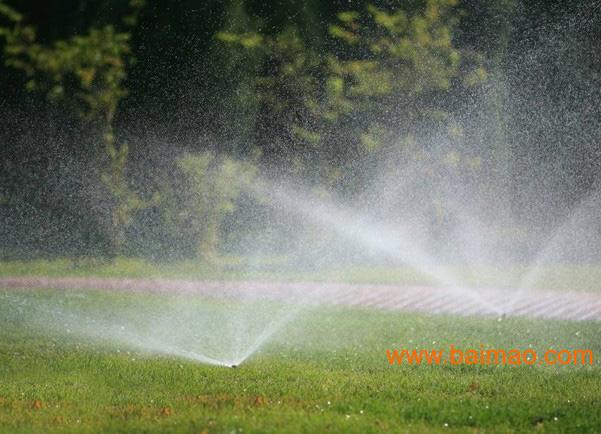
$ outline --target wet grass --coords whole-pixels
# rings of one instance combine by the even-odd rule
[[[520,319],[468,318],[375,312],[367,310],[322,309],[304,313],[258,354],[236,369],[215,367],[136,352],[122,346],[98,345],[89,341],[58,335],[19,319],[12,302],[0,304],[0,432],[14,433],[181,432],[199,433],[318,432],[494,432],[511,433],[534,432],[601,432],[601,368],[597,358],[595,366],[389,366],[385,351],[390,348],[445,348],[452,343],[460,348],[532,348],[542,351],[548,348],[589,348],[598,358],[601,353],[601,323],[549,322]],[[142,310],[148,297],[80,291],[66,305],[86,309],[125,304],[132,307],[138,298]],[[29,301],[62,302],[66,295],[65,291],[27,291]]]
[[[171,263],[151,263],[141,259],[119,258],[111,262],[90,259],[77,262],[70,259],[39,260],[31,261],[0,261],[0,277],[18,276],[77,277],[152,278],[181,279],[231,280],[285,280],[308,281],[331,281],[355,283],[397,284],[406,285],[437,285],[441,283],[429,275],[404,266],[368,266],[352,265],[324,266],[317,268],[308,266],[304,268],[289,263],[283,258],[223,257],[210,263],[190,260]],[[531,284],[533,288],[568,290],[601,291],[601,264],[543,266],[535,272],[533,276],[528,276],[531,271],[527,266],[514,266],[503,268],[488,266],[480,266],[473,268],[459,266],[439,267],[444,274],[455,276],[456,281],[479,288],[484,286],[517,288],[524,277],[532,278]]]

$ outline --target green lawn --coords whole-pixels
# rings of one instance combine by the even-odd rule
[[[601,365],[552,367],[548,366],[389,366],[385,352],[386,348],[446,348],[450,343],[462,348],[494,347],[542,350],[590,348],[598,358],[601,353],[601,323],[531,321],[522,319],[470,318],[402,314],[360,310],[321,308],[302,313],[257,354],[237,369],[209,366],[174,358],[141,353],[119,344],[96,343],[81,337],[68,337],[53,327],[45,328],[43,310],[36,314],[36,306],[61,306],[64,311],[74,310],[87,315],[104,311],[108,317],[137,310],[149,316],[168,305],[166,296],[147,296],[87,291],[0,291],[0,433],[171,432],[208,433],[297,432],[512,432],[601,432]],[[188,300],[186,305],[194,309],[209,302]]]
[[[92,276],[105,277],[195,279],[216,279],[239,280],[254,279],[285,280],[335,281],[355,283],[370,283],[420,285],[438,285],[437,280],[431,276],[408,267],[398,266],[373,266],[343,265],[323,267],[316,269],[308,267],[304,270],[296,264],[291,264],[283,258],[225,257],[208,264],[192,260],[169,263],[151,263],[141,259],[119,258],[112,262],[106,263],[90,260],[76,264],[70,259],[39,260],[31,261],[0,261],[0,277],[15,276],[36,276],[59,277],[69,276],[84,277]],[[531,282],[533,287],[547,289],[601,291],[601,265],[555,265],[540,268]],[[457,282],[473,286],[518,287],[522,277],[528,274],[530,270],[523,266],[514,266],[502,269],[489,266],[480,266],[474,269],[458,266],[440,267],[445,274],[454,276]]]

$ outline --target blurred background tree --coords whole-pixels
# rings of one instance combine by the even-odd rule
[[[184,256],[191,255],[201,259],[210,261],[216,259],[223,223],[226,216],[236,210],[236,201],[245,185],[249,183],[255,173],[252,165],[238,162],[230,158],[217,156],[210,152],[183,155],[175,160],[175,170],[164,184],[161,208],[163,223],[168,229],[170,239],[176,241],[175,245],[183,249]]]
[[[600,97],[599,14],[583,0],[572,2],[485,0],[262,1],[254,0],[97,1],[71,0],[0,0],[0,43],[2,50],[0,114],[5,127],[0,130],[0,213],[3,256],[149,254],[170,244],[190,256],[210,257],[219,249],[221,236],[228,237],[225,221],[244,220],[243,195],[221,187],[229,169],[237,172],[240,159],[257,166],[263,176],[295,175],[317,188],[356,198],[373,174],[398,162],[424,161],[423,183],[435,183],[443,172],[478,184],[484,197],[507,198],[488,210],[493,216],[505,212],[509,223],[531,213],[537,197],[549,195],[557,205],[576,203],[599,178]],[[185,205],[174,179],[192,191],[213,191],[216,205],[209,205],[203,193]],[[173,239],[170,224],[196,231],[192,249],[183,238]],[[177,208],[188,209],[190,222],[165,216]],[[435,219],[444,220],[444,210],[435,203],[430,206]]]
[[[38,92],[49,100],[72,112],[86,121],[90,132],[96,132],[104,146],[104,152],[93,152],[90,158],[97,161],[99,179],[110,196],[105,199],[101,192],[95,199],[107,204],[99,209],[106,210],[107,216],[101,221],[107,232],[109,244],[108,255],[113,258],[123,250],[125,227],[131,222],[132,214],[145,205],[129,185],[126,176],[128,147],[126,143],[117,144],[115,139],[114,118],[120,101],[128,93],[123,84],[126,77],[126,67],[131,52],[129,43],[130,34],[124,31],[118,32],[111,24],[100,28],[91,28],[86,35],[77,35],[65,40],[58,40],[48,46],[38,43],[34,26],[21,26],[22,16],[13,9],[3,6],[5,13],[15,24],[10,28],[4,28],[2,34],[5,39],[4,52],[7,66],[23,71],[27,78],[26,89],[31,92]],[[122,19],[127,26],[135,26],[140,9],[144,6],[144,0],[131,0],[129,14]]]
[[[387,154],[389,150],[428,129],[440,130],[440,124],[447,122],[452,115],[440,94],[448,91],[455,81],[475,86],[486,78],[486,72],[482,65],[474,64],[471,69],[461,68],[462,52],[453,45],[452,35],[458,20],[454,0],[429,0],[422,9],[407,11],[397,8],[390,12],[368,4],[364,11],[347,11],[338,13],[334,24],[328,26],[333,48],[329,53],[319,53],[304,43],[294,26],[273,36],[252,32],[239,33],[221,32],[216,36],[221,41],[262,53],[264,63],[261,74],[256,77],[254,99],[261,102],[262,112],[257,122],[257,143],[267,160],[280,167],[282,162],[292,160],[291,170],[304,177],[320,174],[319,181],[333,182],[342,177],[354,179],[371,174],[362,167],[350,172],[350,164],[363,162],[371,154]]]

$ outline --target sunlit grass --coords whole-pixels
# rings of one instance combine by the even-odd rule
[[[290,263],[283,257],[221,257],[209,263],[190,260],[171,263],[154,263],[140,259],[120,257],[113,261],[88,260],[77,262],[71,259],[63,259],[24,261],[8,261],[0,262],[0,277],[15,276],[36,276],[59,277],[65,276],[88,277],[145,278],[228,280],[296,280],[415,285],[438,285],[442,284],[434,276],[438,274],[452,275],[458,283],[478,287],[483,286],[516,288],[532,270],[526,266],[512,266],[503,268],[488,266],[467,267],[463,266],[449,266],[431,270],[427,273],[403,266],[373,266],[350,264],[329,265],[318,268],[302,268]],[[532,288],[566,290],[583,290],[592,291],[601,290],[601,265],[557,265],[541,267],[532,282]]]
[[[467,318],[374,312],[367,310],[323,309],[305,312],[246,363],[236,369],[214,367],[134,351],[120,344],[111,345],[58,335],[20,320],[9,303],[4,302],[0,308],[0,432],[20,433],[91,432],[406,432],[599,432],[601,428],[601,366],[549,366],[496,367],[472,366],[389,366],[385,352],[387,348],[444,348],[453,343],[460,348],[494,347],[543,350],[547,348],[588,348],[601,355],[601,324],[486,318]],[[79,291],[66,302],[66,306],[101,310],[116,305],[160,307],[160,297]],[[61,302],[70,292],[43,290],[26,292],[30,302]]]

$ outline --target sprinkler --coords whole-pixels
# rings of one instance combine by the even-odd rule
[[[237,368],[238,365],[234,364],[230,365],[230,368]]]

